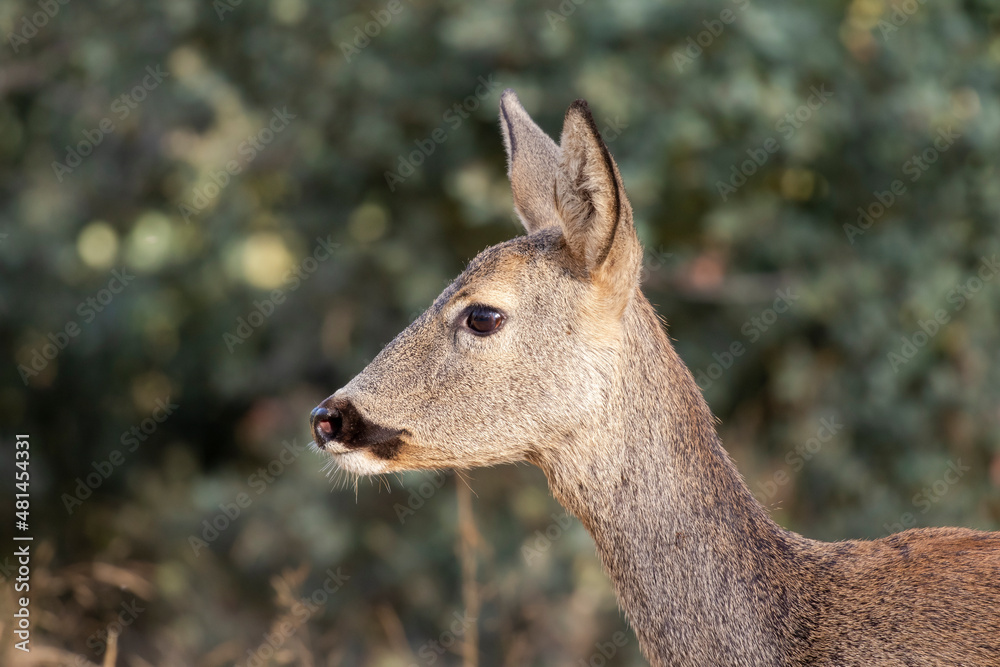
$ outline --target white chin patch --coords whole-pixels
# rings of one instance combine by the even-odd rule
[[[387,472],[389,467],[386,461],[375,458],[366,452],[361,450],[357,450],[341,454],[334,454],[333,457],[340,468],[357,475],[375,475]]]

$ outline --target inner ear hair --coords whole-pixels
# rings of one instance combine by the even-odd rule
[[[600,267],[610,254],[622,215],[622,195],[615,165],[585,100],[577,100],[567,109],[561,143],[562,158],[554,192],[555,203],[563,223],[569,245],[590,270]]]

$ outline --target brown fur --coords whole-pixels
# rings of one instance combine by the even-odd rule
[[[533,123],[510,90],[503,95],[501,118],[516,207],[530,234],[483,251],[418,320],[391,342],[366,369],[320,407],[353,415],[339,437],[316,440],[344,469],[361,474],[410,469],[470,467],[525,460],[542,467],[555,497],[587,527],[645,654],[653,665],[1000,665],[1000,535],[956,528],[911,530],[879,540],[821,543],[779,528],[751,494],[715,433],[713,418],[692,377],[675,352],[637,282],[641,253],[621,178],[582,101],[569,107],[559,147]],[[502,328],[488,337],[475,336],[463,326],[463,313],[474,303],[499,309],[507,316]]]

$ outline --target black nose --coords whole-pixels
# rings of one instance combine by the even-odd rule
[[[334,398],[332,395],[311,412],[311,423],[314,439],[319,449],[326,449],[335,441],[338,446],[334,450],[366,448],[378,457],[386,459],[394,458],[398,450],[403,444],[399,437],[408,431],[390,428],[378,424],[365,417],[350,400],[345,397]]]
[[[336,408],[327,408],[321,405],[313,410],[311,414],[311,425],[315,441],[320,448],[322,448],[331,441],[336,439],[340,436],[343,429],[343,419],[340,411]]]

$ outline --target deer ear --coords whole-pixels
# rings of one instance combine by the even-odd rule
[[[631,211],[617,167],[600,135],[586,101],[578,100],[569,107],[565,117],[560,147],[561,159],[555,182],[555,202],[569,251],[613,301],[622,307],[637,286],[642,252],[633,224]]]
[[[537,126],[522,106],[513,90],[507,89],[502,93],[500,105],[500,120],[508,161],[508,174],[512,189],[515,207],[523,225],[529,234],[539,229],[559,223],[553,199],[555,173],[559,163],[559,146]]]

